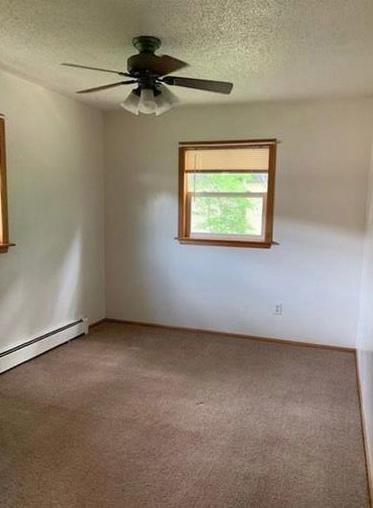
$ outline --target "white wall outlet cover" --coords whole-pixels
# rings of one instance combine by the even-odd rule
[[[282,304],[277,304],[275,305],[274,314],[277,315],[282,315],[283,313],[283,308]]]

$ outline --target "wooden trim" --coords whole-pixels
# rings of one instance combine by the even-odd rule
[[[0,253],[7,252],[10,246],[11,247],[16,246],[16,244],[14,243],[9,243],[7,244],[0,244]]]
[[[367,481],[369,501],[369,506],[373,507],[373,464],[370,464],[369,458],[368,441],[366,423],[363,404],[362,392],[359,369],[358,358],[357,351],[355,351],[355,363],[357,386],[358,398],[360,414],[361,429],[364,449],[365,459],[365,465]]]
[[[230,173],[238,173],[242,174],[259,173],[268,174],[269,170],[267,169],[205,169],[201,170],[189,169],[185,169],[184,172],[186,174],[207,174]],[[209,147],[205,147],[204,150],[205,150]]]
[[[277,146],[272,144],[269,148],[269,161],[268,182],[265,223],[265,242],[272,242],[273,238],[274,205],[275,181],[276,159],[276,152]]]
[[[209,141],[191,141],[179,142],[179,146],[187,147],[189,148],[194,147],[198,148],[198,146],[203,147],[207,145],[224,145],[224,149],[231,145],[235,147],[240,146],[254,146],[257,144],[261,146],[271,144],[277,144],[280,142],[275,138],[270,138],[268,139],[241,140],[225,140],[215,141],[217,140]],[[213,147],[216,148],[216,146]]]
[[[179,143],[179,206],[178,229],[178,235],[176,239],[182,244],[218,246],[256,248],[270,248],[273,244],[274,195],[275,183],[276,148],[277,139],[267,139],[265,140],[210,141],[194,142],[187,142]],[[201,149],[218,148],[238,148],[244,146],[248,146],[252,147],[259,143],[269,149],[269,165],[268,170],[261,170],[260,172],[268,174],[268,185],[264,207],[264,240],[252,241],[232,240],[213,238],[191,238],[190,223],[190,216],[191,210],[186,183],[186,178],[188,173],[195,173],[198,171],[186,171],[185,166],[185,153],[188,148],[194,148],[199,144]],[[246,173],[255,172],[252,170],[245,171]],[[207,171],[200,171],[201,174]]]
[[[283,339],[272,337],[265,337],[226,331],[225,332],[216,330],[177,326],[157,323],[153,323],[119,319],[115,318],[107,318],[103,321],[114,323],[120,323],[129,325],[133,325],[173,330],[184,331],[188,332],[210,334],[214,335],[252,340],[265,343],[271,343],[279,345],[287,345],[299,347],[306,347],[350,353],[355,353],[355,348],[339,346],[328,345],[310,342],[305,342],[288,339]]]
[[[0,243],[0,252],[6,252],[11,245],[9,241],[8,213],[7,190],[6,160],[6,153],[5,130],[5,122],[3,117],[0,117],[0,192],[1,202],[0,219],[2,226],[2,237]]]
[[[263,199],[267,196],[267,192],[253,192],[249,191],[243,192],[228,192],[206,191],[190,191],[186,193],[194,197],[214,197],[218,198],[225,197],[250,197],[263,198]]]
[[[185,148],[180,146],[179,147],[179,208],[178,231],[178,236],[184,236],[187,228],[186,218],[187,198],[185,190],[185,178],[186,178],[184,169],[185,155]]]
[[[185,213],[185,220],[184,229],[185,233],[189,239],[191,232],[191,221],[192,193],[190,192],[185,192],[185,209],[184,207]]]
[[[89,325],[89,331],[92,327],[93,328],[105,322],[106,320],[106,318],[103,318],[90,324]]]
[[[232,240],[222,239],[201,238],[189,237],[178,237],[174,239],[179,241],[180,244],[201,245],[219,246],[236,247],[245,247],[258,248],[269,249],[273,245],[275,245],[275,242],[257,241]]]

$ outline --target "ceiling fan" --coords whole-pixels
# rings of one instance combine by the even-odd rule
[[[129,79],[120,81],[110,84],[78,91],[79,94],[91,93],[124,85],[138,84],[136,88],[132,90],[128,97],[120,106],[135,114],[143,113],[148,114],[154,113],[158,115],[170,109],[178,100],[165,85],[177,86],[225,94],[229,94],[233,88],[233,84],[229,82],[217,81],[174,76],[168,75],[189,65],[188,64],[171,56],[165,55],[159,56],[154,53],[161,45],[161,39],[151,36],[140,36],[134,38],[132,42],[139,53],[127,58],[127,72],[86,66],[72,63],[65,63],[61,65],[115,74]]]

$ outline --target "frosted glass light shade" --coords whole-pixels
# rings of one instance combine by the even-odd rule
[[[154,93],[152,89],[142,89],[139,102],[139,111],[142,113],[147,114],[151,114],[156,112],[157,105],[155,101]]]
[[[125,100],[119,105],[128,111],[134,114],[138,115],[139,113],[139,97],[132,91]]]
[[[168,101],[165,97],[163,93],[162,93],[154,98],[157,106],[155,113],[157,117],[158,116],[172,108],[172,103]]]
[[[155,94],[153,89],[142,89],[140,93],[140,87],[136,91],[137,93],[133,90],[128,96],[120,105],[121,107],[134,114],[138,115],[139,113],[148,114],[156,114],[157,116],[169,110],[172,106],[178,102],[177,98],[163,85],[157,87],[156,94]]]

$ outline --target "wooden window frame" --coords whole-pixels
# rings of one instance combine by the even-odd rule
[[[213,141],[179,142],[179,209],[178,232],[177,240],[182,244],[240,247],[257,248],[269,248],[274,244],[273,239],[274,194],[275,184],[276,153],[277,139],[259,139],[255,140]],[[268,187],[264,197],[265,230],[262,238],[258,240],[237,239],[237,235],[231,235],[236,237],[231,239],[227,235],[215,238],[206,234],[206,237],[192,237],[190,232],[191,200],[191,193],[187,191],[187,185],[186,180],[188,173],[185,168],[185,152],[189,149],[202,149],[258,147],[264,146],[269,148],[269,164],[268,171],[264,171],[268,174]],[[241,170],[237,172],[253,173],[256,170]],[[201,173],[208,173],[208,170],[201,170]],[[248,194],[263,194],[257,193],[246,193]]]
[[[0,116],[0,189],[1,203],[0,218],[2,229],[2,238],[0,238],[0,253],[7,252],[9,247],[14,245],[9,240],[8,209],[7,194],[7,186],[6,163],[6,154],[5,131],[5,122],[4,118]]]

